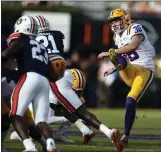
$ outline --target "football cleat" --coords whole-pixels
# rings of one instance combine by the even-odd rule
[[[59,152],[61,151],[54,149],[52,149],[47,152]]]
[[[54,139],[60,141],[68,143],[76,143],[74,141],[68,138],[65,134],[61,134],[57,131],[55,132],[54,133]]]
[[[21,139],[17,133],[16,131],[13,131],[10,136],[10,140],[20,140],[21,142]]]
[[[120,142],[120,134],[118,129],[112,129],[112,131],[111,138],[117,150],[117,152],[122,152],[123,151],[123,147]]]
[[[82,141],[83,144],[87,144],[90,140],[96,136],[96,132],[94,131],[90,134],[84,135]]]
[[[119,71],[123,69],[123,67],[121,63],[119,62],[118,58],[114,49],[110,49],[109,52],[109,57],[110,61],[114,64],[115,68]]]
[[[123,147],[127,148],[128,146],[128,137],[124,135],[123,135],[120,142]]]

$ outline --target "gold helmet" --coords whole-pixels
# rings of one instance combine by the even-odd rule
[[[64,74],[66,67],[66,62],[64,58],[59,55],[49,55],[50,67],[50,75],[52,78],[52,79],[56,81],[57,80],[61,78]]]
[[[112,10],[109,16],[108,15],[108,19],[109,25],[112,21],[117,20],[121,20],[124,27],[124,29],[128,27],[129,26],[131,22],[131,18],[130,14],[121,8],[115,8],[117,9]]]
[[[70,70],[72,73],[74,79],[74,83],[72,87],[74,89],[72,90],[79,91],[83,91],[86,85],[86,81],[85,77],[81,71],[77,69],[70,69]]]

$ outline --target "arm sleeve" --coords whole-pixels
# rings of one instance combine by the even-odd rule
[[[14,40],[18,39],[22,36],[21,33],[13,33],[8,37],[7,41],[7,45],[10,46],[11,42]]]
[[[23,46],[23,44],[22,37],[20,33],[15,33],[11,34],[7,40],[7,42],[8,48],[2,52],[2,57],[7,58],[13,55],[19,51]]]
[[[139,24],[133,24],[127,28],[129,29],[127,30],[128,34],[130,34],[131,39],[134,35],[143,35],[144,37],[144,31],[143,27]]]

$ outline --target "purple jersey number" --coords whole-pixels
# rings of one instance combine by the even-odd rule
[[[135,33],[139,33],[142,32],[142,29],[140,25],[137,25],[132,28],[135,29]]]
[[[139,58],[139,56],[137,52],[134,52],[134,53],[128,56],[128,59],[132,62],[137,59]]]

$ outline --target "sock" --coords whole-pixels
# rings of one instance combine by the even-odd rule
[[[28,150],[33,150],[37,151],[36,147],[35,146],[31,140],[32,139],[28,138],[24,140],[23,143],[27,151]]]
[[[105,134],[105,135],[111,139],[111,129],[110,129],[103,124],[102,123],[99,127],[99,130]]]
[[[58,134],[65,134],[63,133],[67,132],[68,128],[72,125],[71,124],[68,120],[67,122],[62,123],[59,128],[58,132],[60,133]]]
[[[46,140],[47,150],[50,151],[52,149],[56,149],[55,141],[51,138],[49,138]]]
[[[74,124],[76,125],[83,134],[84,135],[90,134],[90,129],[83,123],[82,122],[79,118]]]
[[[7,130],[3,132],[2,131],[1,142],[3,143],[5,138],[7,135],[9,129]]]
[[[117,55],[119,62],[122,64],[123,68],[126,68],[127,64],[127,62],[126,58],[121,55]]]
[[[46,148],[46,141],[44,137],[42,136],[41,138],[36,141],[44,148]]]
[[[125,135],[129,135],[134,121],[136,112],[136,100],[130,97],[127,97],[126,100],[126,109],[125,120],[125,124],[124,133]]]

